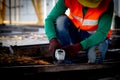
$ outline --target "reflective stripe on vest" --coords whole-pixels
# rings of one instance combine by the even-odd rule
[[[80,17],[73,15],[73,17],[82,23],[82,26],[90,26],[88,25],[92,26],[96,26],[98,22],[98,20],[96,20],[84,19],[84,20]]]
[[[86,19],[84,20],[82,25],[84,26],[88,25],[93,26],[97,25],[98,21],[99,20],[90,20]]]

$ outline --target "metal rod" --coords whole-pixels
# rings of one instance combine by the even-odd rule
[[[14,52],[11,46],[9,46],[10,53],[13,54],[14,54]]]

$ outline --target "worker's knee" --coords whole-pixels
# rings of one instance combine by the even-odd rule
[[[101,43],[95,46],[91,47],[88,51],[88,59],[89,63],[102,63],[104,61],[106,52],[107,52],[108,46],[108,42],[106,41],[108,40],[104,41]]]

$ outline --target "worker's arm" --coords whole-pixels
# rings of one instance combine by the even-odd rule
[[[87,49],[92,46],[98,44],[100,42],[101,42],[106,39],[106,37],[111,27],[112,20],[113,14],[113,5],[114,7],[112,0],[108,8],[108,9],[100,18],[98,22],[98,28],[96,32],[97,33],[95,33],[88,38],[80,42],[80,43],[82,46],[83,50]]]
[[[64,0],[58,0],[58,1],[54,7],[51,11],[50,13],[45,20],[45,31],[47,36],[50,41],[51,39],[56,37],[55,26],[54,28],[56,18],[61,15],[64,14],[66,13],[64,12],[68,9],[67,8],[64,3]]]

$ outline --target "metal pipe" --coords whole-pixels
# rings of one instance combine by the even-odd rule
[[[11,0],[9,0],[9,15],[10,25],[12,20],[11,17]]]
[[[16,8],[17,10],[16,5],[16,0],[14,0],[14,7],[15,5],[14,14],[14,21],[16,21]]]

